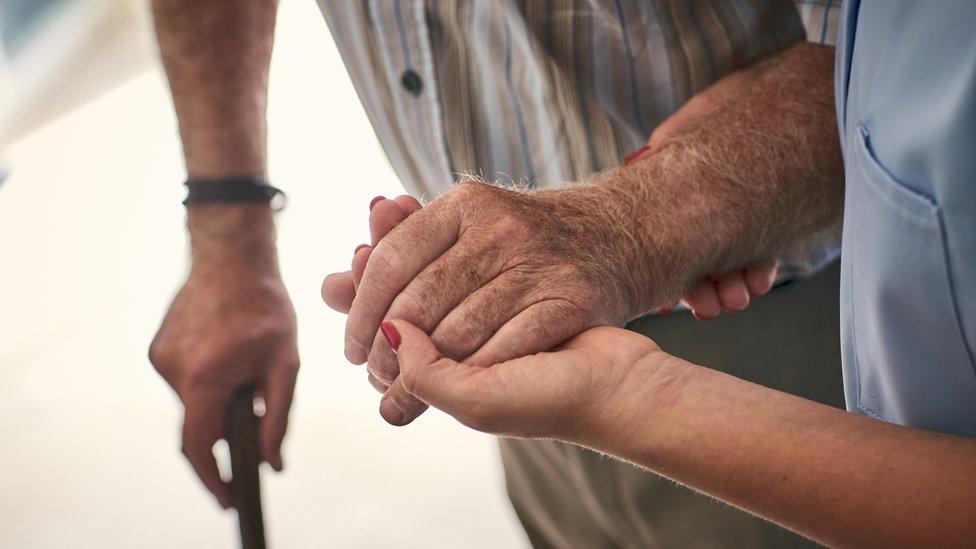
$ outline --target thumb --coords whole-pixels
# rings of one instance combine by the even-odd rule
[[[405,390],[422,401],[460,419],[478,405],[486,402],[491,397],[477,388],[483,384],[488,369],[457,362],[443,356],[427,334],[407,321],[399,320],[381,323],[381,330],[397,356],[402,384]]]

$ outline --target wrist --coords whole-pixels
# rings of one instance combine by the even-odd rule
[[[666,143],[634,164],[606,172],[594,185],[618,206],[615,223],[631,243],[634,252],[626,255],[628,272],[632,273],[634,317],[672,305],[704,275],[723,271],[732,246],[725,235],[730,232],[725,226],[723,212],[718,210],[714,201],[701,194],[702,182],[712,176],[701,171],[693,153],[679,143]]]
[[[584,220],[576,224],[587,229],[584,237],[588,240],[583,246],[594,251],[594,259],[598,264],[602,285],[611,282],[621,303],[618,308],[622,317],[616,321],[625,322],[676,301],[690,281],[684,268],[688,261],[682,245],[675,217],[661,203],[661,197],[657,196],[646,182],[657,179],[657,167],[644,166],[638,171],[622,168],[608,172],[593,182],[552,192],[553,198],[576,206],[568,209],[585,211]]]
[[[276,236],[273,216],[274,212],[270,204],[260,203],[215,203],[211,204],[195,204],[187,206],[187,226],[190,237],[192,266],[193,272],[203,275],[212,271],[254,273],[278,275]]]
[[[583,414],[585,418],[577,440],[569,441],[624,459],[634,460],[651,452],[656,445],[664,443],[668,438],[668,430],[681,425],[680,414],[676,414],[695,375],[702,368],[658,349],[635,361],[607,399],[596,403]]]

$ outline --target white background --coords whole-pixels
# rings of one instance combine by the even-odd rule
[[[186,270],[179,143],[164,80],[156,67],[24,138],[4,153],[11,176],[0,188],[0,486],[0,547],[234,547],[237,534],[234,514],[221,512],[202,488],[178,451],[180,411],[176,398],[148,364],[145,349]],[[280,216],[279,241],[284,274],[299,314],[302,366],[285,454],[286,472],[263,474],[268,535],[274,547],[511,547],[527,543],[506,500],[495,440],[465,429],[443,414],[429,412],[409,428],[388,427],[377,414],[378,396],[367,384],[363,368],[347,364],[341,352],[343,317],[326,309],[317,294],[324,274],[345,269],[356,244],[366,241],[368,204],[374,195],[394,196],[403,192],[377,144],[314,1],[283,1],[273,67],[269,118],[271,177],[290,194],[290,207]]]

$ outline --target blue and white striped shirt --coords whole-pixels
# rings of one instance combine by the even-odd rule
[[[414,196],[432,198],[447,190],[461,175],[475,175],[492,180],[550,187],[581,180],[597,172],[620,164],[624,156],[644,143],[654,128],[688,99],[728,73],[804,39],[833,44],[840,1],[814,0],[407,0],[320,0],[320,5],[363,104],[388,157],[406,189]]]

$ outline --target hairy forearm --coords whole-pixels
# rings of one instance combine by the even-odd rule
[[[722,94],[727,98],[704,117],[691,121],[646,156],[631,165],[608,172],[582,194],[589,200],[617,206],[613,216],[632,239],[620,243],[630,260],[625,270],[637,314],[671,302],[702,276],[745,266],[752,262],[793,253],[800,254],[836,231],[841,221],[843,198],[843,171],[833,103],[833,48],[803,44],[733,76],[735,94]]]
[[[188,170],[191,177],[208,177],[265,173],[265,119],[268,73],[277,5],[277,0],[207,0],[153,0],[153,11],[160,52],[170,83]]]
[[[153,11],[160,51],[170,83],[189,177],[201,178],[241,175],[260,175],[266,173],[266,104],[269,66],[278,0],[207,0],[153,0]],[[192,205],[188,209],[188,227],[191,237],[194,271],[218,270],[229,273],[277,273],[272,213],[270,206],[253,204]]]
[[[858,416],[738,379],[670,356],[665,361],[655,360],[634,376],[636,388],[606,406],[607,412],[589,432],[601,434],[582,443],[633,462],[831,546],[962,546],[976,539],[976,440],[908,428]]]

